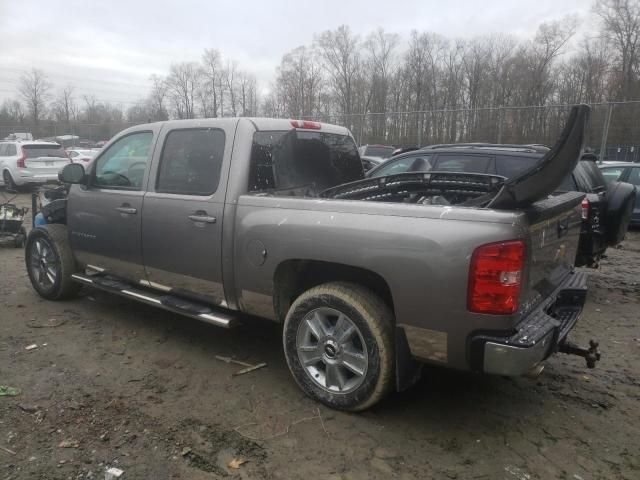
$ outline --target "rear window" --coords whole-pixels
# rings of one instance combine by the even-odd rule
[[[260,131],[254,133],[249,178],[249,191],[288,191],[302,189],[313,196],[328,188],[364,178],[363,169],[356,146],[352,138],[348,136],[318,132],[293,130],[287,131]]]
[[[386,158],[390,158],[392,154],[394,150],[394,147],[375,146],[367,146],[365,150],[364,156],[368,156]]]
[[[66,153],[61,145],[46,145],[44,144],[40,145],[37,144],[33,145],[23,145],[22,149],[25,154],[27,158],[52,157],[66,158]]]
[[[184,129],[171,131],[167,136],[161,157],[156,192],[192,195],[211,195],[217,190],[223,161],[225,142],[225,134],[223,130],[215,129]]]
[[[491,157],[487,156],[463,154],[442,154],[437,157],[435,169],[433,170],[442,171],[458,172],[467,173],[486,173]]]

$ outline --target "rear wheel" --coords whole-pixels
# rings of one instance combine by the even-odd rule
[[[288,365],[297,383],[307,395],[333,408],[352,411],[363,410],[375,404],[392,389],[394,360],[393,343],[393,317],[390,309],[379,297],[369,290],[356,284],[337,282],[332,282],[312,288],[296,299],[286,317],[283,334],[284,349]]]
[[[33,287],[41,297],[51,300],[60,300],[72,297],[79,291],[80,285],[74,282],[70,276],[77,270],[68,241],[66,225],[52,224],[36,228],[29,234],[25,250],[25,258],[28,274]]]
[[[9,171],[5,170],[3,172],[3,180],[5,187],[5,189],[13,191],[17,191],[17,186],[14,181]]]

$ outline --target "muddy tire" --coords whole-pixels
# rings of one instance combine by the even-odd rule
[[[52,224],[38,227],[32,230],[28,236],[25,251],[25,260],[28,274],[33,287],[40,296],[49,300],[61,300],[73,297],[79,290],[81,286],[72,280],[71,275],[77,271],[75,262],[69,244],[66,225]]]
[[[387,304],[371,291],[359,285],[345,282],[332,282],[315,287],[305,292],[294,301],[286,316],[283,333],[284,350],[289,368],[299,386],[310,397],[332,408],[349,411],[359,411],[370,407],[379,401],[393,388],[394,368],[393,314]]]

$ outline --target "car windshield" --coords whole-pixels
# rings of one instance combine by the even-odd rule
[[[390,158],[393,153],[394,149],[393,147],[379,146],[368,146],[365,148],[365,152],[363,156],[367,156],[385,158]]]
[[[65,151],[61,145],[41,144],[34,144],[30,145],[23,145],[22,149],[25,154],[27,158],[51,157],[62,158],[66,158],[67,156]]]
[[[307,131],[298,131],[294,129],[289,131],[259,131],[254,134],[251,158],[249,185],[249,191],[289,190],[307,186],[316,194],[330,187],[364,178],[363,168],[354,141],[350,136]]]

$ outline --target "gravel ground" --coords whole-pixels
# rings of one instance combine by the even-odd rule
[[[611,250],[599,269],[590,271],[590,290],[584,315],[572,337],[584,345],[591,337],[599,338],[603,357],[597,369],[587,371],[581,358],[557,354],[539,379],[488,377],[430,368],[425,370],[421,381],[408,392],[396,394],[365,413],[349,414],[332,411],[304,397],[290,376],[281,349],[280,326],[266,322],[247,321],[242,327],[227,331],[87,288],[72,302],[46,302],[33,292],[25,272],[22,250],[0,246],[0,384],[20,388],[18,396],[0,396],[0,479],[103,479],[107,466],[124,470],[123,479],[303,478],[308,479],[358,479],[381,478],[416,479],[640,479],[640,334],[638,308],[640,297],[640,232],[631,232],[621,248]],[[267,362],[269,367],[238,377],[231,375],[241,367],[218,361],[216,355],[231,356],[250,363]],[[19,201],[29,206],[29,195],[20,194]],[[228,465],[233,461],[246,461],[234,469]]]

